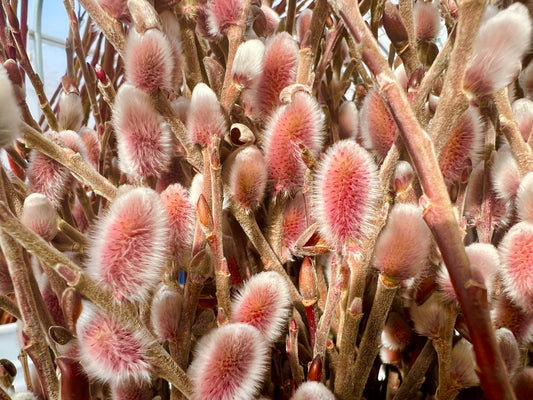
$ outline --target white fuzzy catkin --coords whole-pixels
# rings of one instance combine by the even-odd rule
[[[0,64],[0,106],[1,114],[0,121],[0,147],[4,147],[10,144],[17,138],[22,136],[21,123],[21,113],[17,103],[12,85],[5,68]]]

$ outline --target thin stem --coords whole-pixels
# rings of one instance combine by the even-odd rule
[[[291,319],[290,323],[289,332],[286,343],[286,350],[291,370],[292,376],[295,382],[295,386],[297,387],[303,382],[304,378],[303,370],[301,366],[299,361],[298,348],[298,326],[295,320]]]
[[[381,335],[390,307],[399,287],[398,285],[391,285],[390,282],[385,282],[386,278],[380,275],[378,280],[378,284],[372,307],[365,330],[359,348],[359,352],[353,369],[349,369],[346,379],[351,382],[351,391],[350,397],[359,400],[363,393],[367,380],[375,359],[379,351],[379,346]],[[347,398],[348,394],[346,390],[343,394],[343,398]]]
[[[384,100],[389,107],[410,155],[424,192],[421,203],[424,209],[424,218],[435,238],[450,274],[451,280],[461,305],[475,350],[481,384],[489,399],[513,399],[513,393],[494,334],[488,310],[486,291],[473,283],[471,267],[462,242],[462,237],[433,148],[433,144],[428,136],[419,126],[403,91],[398,85],[385,59],[381,56],[376,42],[354,4],[346,0],[332,1],[332,4],[339,12],[350,32],[363,48],[362,52],[364,61],[376,77]],[[484,3],[471,0],[461,3],[463,14],[463,29],[460,23],[455,53],[465,54],[464,47],[459,46],[461,37],[465,31],[464,24],[478,26]],[[464,57],[458,59],[452,53],[452,61],[464,63]],[[475,17],[473,21],[464,19],[464,15]],[[452,107],[447,103],[439,104],[445,108]],[[455,76],[449,68],[447,77]],[[453,121],[449,121],[445,125],[451,128]],[[432,129],[436,128],[433,122]],[[471,42],[469,46],[471,53]]]
[[[63,148],[50,140],[37,131],[25,124],[23,128],[25,135],[24,137],[26,146],[32,149],[39,151],[65,166],[73,173],[75,177],[83,183],[91,187],[98,194],[109,200],[113,200],[116,196],[116,187],[85,162],[79,153],[75,153],[68,149]]]
[[[451,309],[451,305],[446,305],[443,311],[445,313],[444,324],[440,330],[441,336],[432,339],[433,345],[437,354],[439,370],[439,385],[437,389],[436,398],[438,400],[453,400],[457,393],[456,389],[452,386],[451,372],[451,357],[453,341],[453,337],[455,322],[458,313]]]
[[[20,64],[28,76],[34,88],[38,98],[40,107],[46,117],[48,124],[52,130],[58,130],[57,121],[54,113],[46,96],[43,83],[38,74],[35,73],[28,57],[17,19],[16,14],[7,0],[3,0],[2,2],[4,10],[9,20],[14,39],[19,57],[18,59]]]
[[[216,273],[216,294],[218,303],[218,307],[222,309],[226,318],[229,319],[231,314],[230,287],[229,281],[230,275],[226,259],[223,252],[222,209],[223,198],[222,181],[222,168],[219,157],[220,140],[216,139],[209,148],[210,153],[211,183],[212,205],[213,228],[211,234],[206,234],[206,238],[212,249],[215,255]]]
[[[496,105],[499,115],[500,130],[505,136],[510,146],[513,155],[517,162],[520,172],[522,176],[533,170],[533,155],[531,150],[527,143],[524,140],[518,127],[513,114],[506,88],[504,88],[493,95],[494,101]]]
[[[0,309],[2,309],[16,318],[20,320],[21,318],[20,310],[19,309],[16,302],[4,295],[0,295]]]
[[[124,55],[126,39],[122,26],[118,21],[100,7],[96,0],[80,0],[79,2],[88,13],[92,19],[104,34],[107,39],[113,46],[120,56],[124,58]]]
[[[416,393],[424,381],[424,377],[429,367],[434,361],[436,354],[432,345],[432,341],[428,339],[419,355],[409,371],[402,384],[399,388],[394,397],[393,400],[399,400],[416,398]]]
[[[434,143],[437,155],[439,154],[446,141],[450,130],[455,122],[467,108],[469,103],[468,99],[463,89],[463,83],[466,71],[467,63],[464,61],[470,59],[472,52],[473,42],[476,36],[484,10],[486,2],[485,0],[468,0],[460,3],[459,15],[459,19],[457,27],[457,35],[451,57],[436,113],[432,121],[430,137],[434,139]]]

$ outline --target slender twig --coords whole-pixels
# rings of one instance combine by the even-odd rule
[[[398,400],[414,398],[416,397],[416,393],[424,381],[424,377],[429,367],[434,361],[436,354],[432,345],[432,341],[428,339],[419,355],[409,371],[403,382],[394,396],[393,400]]]
[[[96,99],[96,86],[92,76],[89,71],[89,68],[85,60],[86,59],[80,36],[78,22],[72,3],[68,0],[63,0],[64,5],[70,22],[70,30],[73,40],[73,44],[84,80],[92,110],[93,116],[97,125],[101,124],[102,120],[97,100]]]
[[[3,7],[9,21],[19,56],[18,61],[28,76],[34,88],[38,98],[40,106],[47,120],[48,124],[52,130],[57,130],[57,120],[44,91],[44,86],[41,79],[35,72],[28,57],[22,36],[21,34],[16,15],[11,6],[7,0],[2,0]]]
[[[368,320],[359,348],[359,353],[353,368],[349,365],[346,378],[351,384],[346,386],[342,398],[352,398],[356,400],[360,399],[363,393],[370,372],[374,363],[374,359],[378,355],[381,336],[381,332],[385,323],[389,310],[395,295],[398,290],[399,286],[386,281],[386,278],[380,275],[378,279],[378,284],[372,308],[369,315]]]
[[[100,7],[96,0],[80,0],[80,3],[96,24],[102,31],[108,40],[113,46],[120,56],[124,57],[126,38],[121,24],[114,18]]]
[[[286,344],[286,350],[293,378],[297,387],[301,384],[304,378],[303,370],[301,366],[299,361],[298,350],[298,326],[295,319],[291,319],[289,329],[289,333],[287,337]]]
[[[20,320],[21,319],[21,315],[18,307],[15,301],[12,300],[8,297],[4,295],[0,295],[0,309],[2,309],[12,315],[16,318]]]
[[[443,320],[444,324],[439,330],[440,336],[431,339],[438,358],[439,378],[439,385],[437,389],[436,396],[437,400],[453,400],[457,394],[457,390],[452,386],[451,372],[451,357],[453,341],[453,337],[455,322],[458,313],[453,309],[454,305],[446,305],[443,311],[445,315]]]
[[[510,146],[513,155],[517,162],[520,172],[522,176],[533,170],[533,155],[530,148],[523,138],[514,117],[507,93],[507,89],[505,88],[493,94],[494,101],[496,105],[499,115],[500,130],[505,136]]]
[[[313,66],[328,15],[329,9],[327,0],[317,0],[313,13],[309,30],[309,42],[301,44],[301,48],[299,54],[296,83],[304,85],[312,84],[311,77]]]
[[[465,75],[467,63],[464,61],[470,59],[472,52],[474,38],[476,37],[482,15],[486,4],[486,0],[469,0],[461,2],[459,13],[459,19],[457,27],[457,35],[447,71],[446,76],[436,112],[431,124],[430,136],[434,141],[436,153],[439,154],[448,136],[449,131],[457,119],[467,109],[469,102],[467,97],[463,89],[463,82]]]
[[[376,77],[383,97],[399,129],[415,168],[424,192],[421,203],[424,209],[424,218],[435,238],[449,272],[453,286],[458,296],[469,330],[476,355],[481,385],[489,399],[513,399],[513,394],[493,331],[487,305],[486,290],[472,283],[472,274],[462,241],[462,236],[440,171],[431,140],[418,124],[405,95],[397,83],[386,61],[381,55],[376,42],[369,31],[357,7],[347,0],[332,0],[332,4],[342,17],[348,30],[362,46],[363,58]],[[461,3],[463,15],[462,24],[477,27],[484,3],[472,0]],[[455,50],[461,48],[459,39],[465,30],[460,24]],[[465,15],[475,17],[473,21],[464,19]],[[454,62],[464,62],[464,57],[459,60],[455,58]],[[445,102],[445,107],[451,107],[451,103]],[[434,122],[431,129],[436,128]]]

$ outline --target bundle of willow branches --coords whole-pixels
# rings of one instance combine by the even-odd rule
[[[533,329],[533,121],[532,4],[487,4],[482,0],[411,2],[328,0],[305,1],[207,0],[80,0],[79,14],[72,0],[63,0],[70,28],[66,44],[67,72],[53,97],[49,99],[27,53],[27,1],[3,0],[0,15],[0,139],[5,161],[0,176],[0,308],[18,320],[22,362],[27,391],[16,392],[12,385],[16,370],[9,360],[0,360],[0,400],[9,399],[362,399],[527,398],[533,389],[533,369],[529,351]],[[42,111],[40,120],[29,112],[25,90],[27,80],[36,91]],[[378,34],[391,42],[386,55],[378,46]]]

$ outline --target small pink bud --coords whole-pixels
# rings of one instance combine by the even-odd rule
[[[381,274],[390,279],[397,281],[401,281],[409,279],[417,275],[427,261],[429,254],[431,239],[431,233],[422,216],[422,211],[420,207],[410,204],[396,204],[390,213],[387,224],[378,238],[374,252],[373,265],[379,270]]]
[[[232,165],[230,171],[230,178],[229,183],[230,189],[234,197],[245,212],[251,212],[257,208],[263,198],[266,186],[268,175],[265,158],[262,153],[256,146],[250,145],[238,152]]]
[[[22,120],[21,113],[15,95],[13,87],[6,70],[4,66],[0,64],[0,111],[2,109],[0,121],[0,148],[12,144],[17,138],[22,136],[21,122]]]
[[[231,323],[213,330],[199,341],[196,347],[194,360],[190,366],[188,372],[195,386],[195,392],[198,399],[223,400],[242,400],[254,398],[264,377],[268,361],[267,351],[268,347],[262,336],[257,329],[250,325],[241,323]]]
[[[279,24],[281,20],[280,16],[278,14],[275,10],[263,3],[261,6],[261,10],[262,10],[266,20],[266,31],[267,37],[274,35],[278,29]]]
[[[44,194],[52,203],[54,207],[58,207],[63,199],[67,191],[67,186],[71,178],[70,172],[66,167],[49,157],[40,152],[33,150],[30,156],[30,161],[27,174],[31,191]],[[49,131],[43,134],[64,147],[64,143],[56,132]]]
[[[340,249],[349,240],[356,241],[360,239],[368,225],[373,206],[379,194],[379,184],[376,167],[369,153],[353,141],[345,140],[337,143],[328,149],[315,178],[314,199],[314,210],[315,218],[319,225],[319,230],[323,238],[330,244]]]
[[[298,43],[299,41],[301,47],[308,46],[305,42],[306,42],[306,35],[309,36],[310,32],[310,26],[312,18],[313,12],[310,8],[305,8],[299,15],[297,19],[296,25],[296,29],[298,38]]]
[[[520,352],[518,344],[513,334],[509,329],[505,328],[500,328],[495,331],[496,337],[505,366],[506,365],[509,375],[513,375],[519,364]]]
[[[195,216],[196,211],[194,205],[190,200],[189,195],[186,189],[177,182],[167,187],[161,194],[161,199],[168,217],[170,231],[169,234],[169,243],[168,247],[171,253],[176,259],[180,259],[187,263],[190,256],[190,247],[191,247]]]
[[[131,28],[126,45],[124,61],[127,81],[145,92],[150,92],[157,88],[168,90],[172,89],[172,78],[173,64],[172,49],[168,40],[163,33],[156,29],[150,29],[141,35]]]
[[[414,337],[414,333],[407,319],[403,316],[396,312],[391,311],[388,316],[381,336],[382,344],[390,349],[401,350],[413,342]]]
[[[52,318],[56,325],[66,326],[65,318],[59,301],[54,291],[53,290],[46,274],[44,274],[39,277],[39,285],[41,294],[45,305]]]
[[[112,16],[116,18],[119,18],[123,16],[128,13],[127,6],[127,0],[98,0],[99,5],[107,12]]]
[[[457,121],[453,126],[439,157],[439,164],[445,183],[450,186],[461,178],[463,172],[468,165],[476,165],[483,146],[484,137],[478,112],[474,108],[470,107]]]
[[[267,271],[255,275],[247,281],[232,304],[232,322],[241,322],[249,324],[258,329],[264,336],[267,341],[272,342],[276,341],[280,336],[286,324],[289,314],[291,303],[289,291],[286,283],[282,276],[276,272],[272,271]]]
[[[275,191],[295,192],[302,188],[304,181],[305,164],[302,159],[300,145],[306,146],[313,156],[317,156],[322,144],[323,123],[319,106],[314,98],[303,92],[294,93],[294,96],[291,103],[278,109],[270,121],[264,132],[263,148],[268,166],[270,178],[274,183]]]
[[[517,400],[529,400],[533,391],[533,367],[526,367],[513,378],[512,383],[515,395]]]
[[[498,197],[507,203],[508,202],[515,198],[521,181],[521,177],[517,162],[513,156],[508,145],[503,145],[496,153],[492,167],[490,172],[492,185],[493,188]]]
[[[81,127],[84,116],[83,106],[80,95],[77,90],[68,92],[62,91],[59,101],[58,125],[60,130],[67,130],[78,131]]]
[[[55,237],[58,232],[57,222],[58,216],[57,212],[53,205],[45,195],[38,193],[31,194],[25,199],[20,220],[24,225],[42,237],[45,241],[50,241]]]
[[[415,3],[413,10],[413,14],[415,33],[417,39],[423,41],[430,42],[434,40],[439,33],[440,25],[440,13],[438,7],[431,2],[419,1]]]
[[[300,270],[299,275],[299,282],[298,287],[303,299],[302,303],[307,307],[315,304],[318,298],[318,284],[316,271],[309,257],[304,257]]]
[[[233,80],[243,87],[251,87],[253,83],[262,72],[262,61],[265,49],[264,43],[258,39],[252,39],[242,43],[238,48],[236,53],[232,70]]]
[[[399,193],[406,191],[410,186],[413,179],[414,171],[410,163],[402,160],[397,163],[394,174],[394,192]]]
[[[91,128],[84,127],[80,130],[79,134],[85,146],[87,155],[87,161],[96,169],[98,165],[100,156],[101,148],[101,144],[98,137],[97,133]]]
[[[472,56],[468,64],[465,78],[464,89],[470,92],[475,96],[482,97],[507,86],[518,76],[521,66],[521,59],[529,48],[532,32],[532,25],[527,8],[519,3],[515,3],[482,23],[474,42]]]
[[[84,302],[83,309],[77,323],[77,334],[80,350],[80,360],[89,376],[116,385],[120,385],[130,380],[138,382],[150,381],[150,367],[143,338],[138,331],[130,331],[119,322],[99,311],[95,306],[88,302]]]
[[[266,121],[280,104],[279,96],[283,88],[295,83],[296,77],[296,71],[298,60],[298,45],[286,31],[275,35],[267,40],[262,65],[262,71],[257,86],[254,113],[260,121]]]
[[[243,4],[242,0],[208,0],[207,5],[207,21],[210,34],[215,36],[220,37],[226,34],[230,26],[234,25],[238,25],[243,9]]]
[[[297,240],[307,227],[309,218],[305,203],[305,199],[302,193],[298,192],[294,198],[290,200],[285,210],[283,226],[282,241],[282,255],[284,259],[291,259],[291,257],[294,253]]]
[[[453,348],[451,356],[451,378],[455,386],[462,389],[474,386],[479,385],[479,379],[476,373],[473,349],[473,345],[463,338],[457,342]]]
[[[134,381],[128,381],[122,383],[118,385],[112,385],[111,390],[113,400],[152,400],[153,396],[152,390],[147,382],[143,382],[139,383]]]
[[[182,294],[173,290],[167,286],[162,285],[156,293],[152,301],[151,314],[151,319],[152,325],[157,336],[162,341],[170,340],[177,337],[179,330],[179,325],[183,302],[184,302]]]
[[[523,138],[526,143],[530,136],[531,132],[533,128],[533,101],[523,98],[517,100],[513,102],[512,108],[515,120],[519,128]]]
[[[382,100],[378,90],[374,88],[369,91],[364,100],[361,110],[361,121],[360,123],[362,140],[365,148],[375,150],[379,159],[384,159],[386,155],[393,143],[396,134],[397,126]]]
[[[339,114],[338,118],[339,126],[339,136],[341,140],[344,139],[355,138],[358,131],[359,123],[359,113],[356,106],[354,102],[350,101],[344,101],[339,108]]]
[[[300,385],[295,393],[291,399],[292,400],[335,400],[335,396],[333,394],[323,383],[319,382],[309,381],[310,382],[305,382]]]
[[[149,188],[134,188],[118,197],[111,205],[105,215],[97,224],[88,250],[87,273],[120,301],[125,298],[131,301],[145,301],[150,290],[160,281],[163,268],[166,264],[168,236],[167,220],[163,205],[157,193]]]
[[[199,83],[195,87],[192,94],[187,122],[188,131],[193,143],[205,147],[210,143],[212,139],[217,137],[221,138],[225,135],[227,130],[226,126],[226,122],[216,95],[213,90],[203,83]]]
[[[122,171],[135,177],[144,177],[149,174],[158,175],[162,172],[167,170],[170,162],[171,147],[171,136],[167,126],[154,111],[151,105],[149,95],[130,85],[124,84],[119,88],[115,101],[112,123],[115,129],[118,145],[119,164]]]
[[[384,6],[383,15],[383,26],[388,36],[393,43],[398,44],[404,43],[408,41],[408,36],[407,31],[403,22],[400,15],[398,5],[394,4],[390,1],[386,1]]]
[[[500,255],[503,266],[500,270],[501,277],[507,292],[512,300],[525,310],[532,310],[533,304],[533,224],[526,222],[521,222],[514,225],[505,235],[499,246]]]
[[[489,294],[493,292],[494,279],[501,267],[500,258],[497,249],[492,244],[486,243],[472,243],[465,248],[467,255],[472,266],[480,273],[489,292]]]

